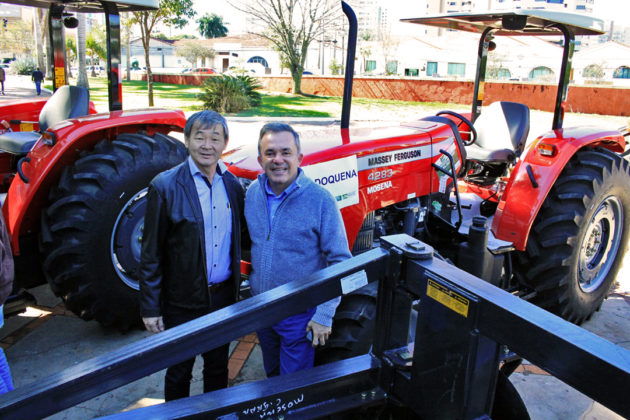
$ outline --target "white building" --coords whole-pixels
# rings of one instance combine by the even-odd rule
[[[602,44],[595,45],[581,50],[574,55],[573,62],[574,70],[573,79],[578,83],[589,83],[612,84],[618,86],[630,86],[630,46],[613,41]]]
[[[153,71],[162,71],[177,70],[185,66],[186,60],[176,55],[175,50],[174,42],[170,40],[163,40],[151,38],[149,45],[149,56],[151,67]],[[130,61],[132,67],[136,67],[141,69],[146,68],[145,51],[141,39],[139,38],[130,41],[130,50],[131,54]],[[127,46],[123,44],[121,47],[121,68],[127,68]]]

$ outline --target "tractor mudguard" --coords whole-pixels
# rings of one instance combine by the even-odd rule
[[[584,127],[576,128],[572,127],[550,131],[537,138],[524,152],[522,158],[513,170],[505,191],[499,202],[492,224],[492,230],[496,237],[513,243],[517,250],[525,250],[531,228],[545,198],[568,162],[579,149],[586,147],[602,147],[617,153],[623,153],[625,146],[625,140],[620,132],[613,130],[604,130],[594,127]],[[543,144],[552,156],[541,155],[540,148]]]
[[[96,143],[104,138],[113,139],[120,133],[134,133],[143,129],[150,135],[160,132],[166,134],[172,131],[183,132],[186,120],[182,110],[144,109],[129,111],[119,111],[90,115],[64,121],[50,128],[46,133],[35,145],[24,160],[19,163],[26,181],[18,176],[12,181],[3,206],[4,215],[11,238],[14,255],[20,255],[19,239],[22,234],[39,231],[41,209],[46,205],[50,188],[56,184],[63,168],[80,158],[81,153],[92,149]]]

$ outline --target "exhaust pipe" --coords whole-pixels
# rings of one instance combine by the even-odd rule
[[[342,1],[342,9],[348,20],[349,27],[345,74],[343,100],[342,104],[341,127],[342,129],[349,128],[350,112],[352,97],[353,78],[357,39],[358,25],[356,15],[351,7],[346,2]]]

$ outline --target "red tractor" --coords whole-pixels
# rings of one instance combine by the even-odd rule
[[[183,143],[167,135],[173,131],[183,132],[185,117],[181,111],[154,109],[123,111],[120,59],[120,11],[157,9],[158,0],[108,1],[10,0],[6,3],[49,8],[50,43],[53,50],[53,66],[49,70],[53,76],[54,95],[48,100],[3,102],[0,106],[0,120],[6,121],[4,131],[0,136],[0,170],[2,174],[3,212],[11,236],[16,265],[15,291],[48,282],[56,295],[62,297],[67,307],[84,319],[95,319],[105,325],[127,328],[139,322],[137,266],[139,262],[147,185],[156,174],[183,161],[187,154]],[[109,113],[96,113],[85,88],[67,85],[65,54],[64,25],[75,28],[78,22],[73,12],[105,12],[108,52],[107,61]],[[14,299],[13,308],[20,305]]]
[[[576,35],[598,35],[603,33],[603,21],[586,16],[535,10],[481,14],[453,14],[406,20],[410,22],[479,33],[478,61],[471,114],[461,115],[450,110],[393,127],[375,128],[348,128],[356,33],[356,18],[345,2],[342,6],[351,23],[341,129],[318,130],[301,133],[304,172],[336,196],[344,220],[349,243],[355,254],[372,248],[383,235],[406,233],[432,245],[443,259],[575,323],[586,321],[603,303],[621,265],[627,247],[630,216],[630,171],[628,162],[620,155],[625,149],[624,133],[614,130],[602,130],[590,127],[564,128],[562,124],[571,71],[571,61]],[[482,108],[487,56],[493,38],[502,35],[563,36],[564,50],[552,129],[526,145],[529,129],[529,108],[521,103],[496,102]],[[336,314],[333,334],[323,360],[337,359],[368,350],[376,296],[375,284],[343,297]],[[262,171],[256,160],[256,144],[227,152],[223,160],[231,165],[229,169],[247,183]]]

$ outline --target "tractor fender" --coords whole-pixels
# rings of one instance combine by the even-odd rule
[[[13,180],[9,188],[3,207],[3,213],[11,238],[14,255],[20,255],[19,240],[21,235],[40,231],[40,211],[47,205],[50,188],[57,183],[63,168],[73,163],[80,157],[82,152],[92,149],[96,143],[104,138],[113,139],[121,133],[134,133],[143,129],[150,135],[159,132],[165,134],[174,131],[183,132],[186,120],[182,111],[159,109],[144,109],[128,111],[116,111],[90,115],[63,121],[50,128],[37,142],[20,165],[27,182],[17,175]]]
[[[625,147],[625,141],[623,135],[615,130],[605,130],[595,127],[572,127],[550,131],[539,137],[525,149],[522,157],[513,170],[492,222],[492,231],[497,238],[514,243],[516,250],[525,250],[530,230],[541,207],[550,190],[569,161],[579,149],[586,147],[602,147],[621,154]],[[554,152],[552,156],[541,155],[540,148],[544,144]]]
[[[27,131],[38,130],[39,114],[49,98],[42,98],[23,100],[18,100],[3,102],[0,106],[0,121],[7,121],[13,131]],[[94,104],[91,100],[89,103],[89,114],[96,114],[97,112]]]

